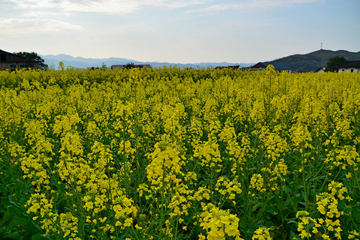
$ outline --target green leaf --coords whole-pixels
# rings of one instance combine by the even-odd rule
[[[32,222],[30,219],[29,221],[24,227],[25,230],[24,235],[29,236],[32,236],[40,232],[41,233],[44,231],[40,230],[42,231],[38,231],[38,229],[34,228],[33,224],[32,226]],[[30,237],[26,237],[28,238]]]
[[[356,221],[360,222],[360,208],[359,210],[357,206],[355,209],[354,207],[351,213],[351,217],[352,217],[354,221]]]
[[[32,222],[33,226],[34,225],[37,230],[42,231],[41,227],[33,221]]]
[[[0,213],[6,213],[7,212],[7,208],[5,206],[1,205],[0,208]],[[0,199],[0,202],[4,200]]]
[[[267,205],[265,203],[264,206],[261,208],[260,209],[256,217],[259,219],[267,209]]]
[[[38,233],[34,235],[33,235],[31,239],[32,240],[42,240],[46,238],[44,238],[42,233]]]
[[[306,207],[307,204],[304,202],[297,202],[300,204]]]
[[[299,239],[301,238],[292,231],[290,233],[290,239]]]
[[[6,235],[4,236],[7,238],[15,239],[19,239],[21,235],[20,234],[19,232],[11,232],[13,233],[9,233]]]
[[[284,202],[280,202],[277,204],[277,208],[281,211],[284,211],[285,207],[286,206],[282,203]]]
[[[294,201],[290,198],[289,198],[284,202],[285,206],[291,206],[293,202]]]
[[[4,215],[3,219],[3,223],[6,224],[11,221],[12,217],[13,217],[9,212],[8,210]]]
[[[291,223],[296,224],[298,223],[294,220],[291,220],[286,223],[288,224],[293,224]]]
[[[11,215],[15,215],[15,214],[19,213],[19,210],[12,205],[9,205],[8,207],[7,205],[8,211]]]
[[[279,197],[279,195],[275,195],[274,197],[276,204],[277,209],[282,212],[283,210],[284,212],[285,206],[282,198]]]
[[[10,222],[9,227],[10,230],[14,230],[18,228],[20,226],[24,226],[30,221],[26,218],[25,217],[18,219],[14,219]]]
[[[275,207],[273,206],[269,206],[266,212],[267,212],[274,215],[274,214],[279,213]]]
[[[292,189],[287,186],[283,185],[281,187],[282,191],[283,189],[285,193],[286,191],[290,193],[292,193]]]

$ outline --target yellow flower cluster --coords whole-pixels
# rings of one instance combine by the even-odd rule
[[[228,199],[233,200],[235,199],[235,194],[239,194],[243,191],[241,189],[241,185],[236,179],[232,181],[231,181],[225,176],[221,176],[217,181],[215,190],[216,190],[222,195],[227,197]]]
[[[263,188],[262,189],[264,182],[263,177],[259,174],[255,174],[251,177],[250,184],[250,188],[255,189],[258,191],[263,192],[267,190]]]
[[[272,239],[269,232],[270,229],[262,227],[261,227],[257,229],[252,237],[252,240],[257,240],[255,239],[262,240],[270,240]]]
[[[360,237],[360,233],[355,230],[353,231],[349,231],[349,235],[348,238],[350,239],[359,240]],[[359,238],[357,238],[358,236]]]
[[[312,229],[314,234],[318,233],[318,232],[317,228],[321,226],[321,225],[317,223],[316,219],[309,217],[309,213],[306,211],[299,211],[298,213],[297,211],[296,217],[299,218],[300,222],[298,224],[298,229],[297,227],[298,232],[300,232],[299,236],[303,239],[304,238],[309,238],[312,236],[310,230],[310,223],[314,223],[315,224],[314,229]]]
[[[66,212],[68,213],[61,213],[59,217],[60,219],[60,224],[61,228],[64,233],[63,238],[67,238],[65,237],[69,235],[72,237],[68,239],[70,240],[79,240],[81,239],[77,237],[75,238],[73,237],[77,236],[78,230],[78,220],[77,218],[73,216],[71,212]]]
[[[344,213],[338,210],[339,201],[346,199],[346,200],[351,201],[352,199],[348,196],[345,197],[343,194],[348,192],[347,188],[343,186],[343,183],[333,181],[328,184],[328,192],[322,192],[316,196],[316,201],[317,209],[320,213],[321,217],[317,219],[311,218],[308,211],[301,211],[297,212],[296,217],[300,219],[300,221],[298,224],[298,230],[301,238],[307,238],[312,237],[313,233],[315,237],[320,234],[324,239],[329,239],[332,235],[338,239],[342,239],[341,234],[342,230],[341,225],[340,218]],[[319,231],[321,227],[323,232]],[[310,227],[312,223],[314,226]]]
[[[240,240],[240,233],[238,229],[238,225],[239,219],[234,214],[230,214],[228,209],[227,211],[221,210],[212,204],[208,204],[203,207],[203,213],[201,213],[199,222],[201,227],[206,231],[208,240],[225,240],[227,236],[231,237],[235,237],[236,240]]]

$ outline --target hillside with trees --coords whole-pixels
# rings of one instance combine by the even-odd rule
[[[306,54],[298,54],[274,60],[269,63],[279,62],[284,64],[290,67],[293,71],[302,72],[310,72],[315,70],[319,68],[326,67],[329,60],[334,57],[344,57],[347,61],[351,61],[360,60],[360,52],[351,52],[344,50],[340,50],[336,51],[326,50],[322,49],[317,51]]]

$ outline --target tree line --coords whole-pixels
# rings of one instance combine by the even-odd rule
[[[40,68],[45,70],[49,68],[47,64],[45,64],[45,60],[35,52],[18,52],[13,54],[15,54],[15,55],[26,58],[28,62],[38,62],[40,66]],[[337,57],[331,57],[327,63],[327,68],[330,69],[334,69],[341,64],[347,61],[346,60],[344,57],[335,56]],[[135,68],[135,67],[134,63],[129,63],[124,66],[124,68],[130,69],[128,68]]]

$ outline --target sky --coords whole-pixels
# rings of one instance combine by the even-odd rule
[[[360,0],[0,0],[0,49],[9,52],[34,52],[44,55],[68,54],[74,57],[95,58],[106,58],[115,57],[152,62],[191,63],[212,62],[254,63],[262,61],[269,61],[295,54],[304,54],[323,49],[334,50],[360,51]]]

